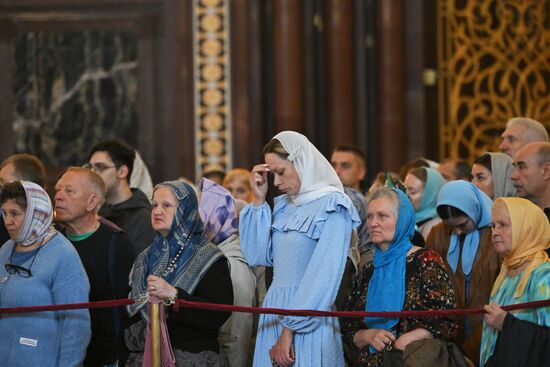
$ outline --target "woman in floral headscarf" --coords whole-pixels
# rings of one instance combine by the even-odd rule
[[[504,258],[501,271],[491,291],[490,304],[485,306],[487,313],[483,330],[480,361],[480,366],[547,366],[550,361],[548,331],[538,335],[521,324],[527,322],[545,327],[550,327],[550,307],[517,310],[507,313],[498,306],[550,299],[550,261],[545,250],[550,246],[550,225],[542,209],[526,199],[518,198],[500,198],[495,201],[492,211],[492,241],[496,252]],[[544,338],[539,336],[546,334]]]
[[[87,276],[78,254],[70,242],[52,227],[53,210],[49,196],[40,185],[26,181],[15,181],[5,185],[0,196],[5,224],[11,238],[0,250],[0,308],[59,304],[82,303],[88,302],[89,284]],[[2,366],[79,366],[83,363],[91,334],[88,309],[6,315],[0,315],[0,353]]]
[[[141,366],[145,347],[144,333],[147,317],[144,301],[147,295],[156,297],[168,304],[174,303],[176,298],[192,301],[233,304],[233,293],[227,260],[217,246],[208,241],[203,235],[203,224],[199,216],[197,198],[191,186],[180,181],[171,181],[159,184],[154,189],[151,218],[153,227],[158,234],[153,243],[136,258],[130,277],[131,298],[141,301],[128,307],[131,316],[139,315],[125,333],[126,344],[131,352],[126,365],[133,366]],[[230,313],[188,309],[175,312],[170,306],[166,323],[176,361],[178,366],[226,366],[226,359],[220,353],[217,337],[219,328],[229,318]]]

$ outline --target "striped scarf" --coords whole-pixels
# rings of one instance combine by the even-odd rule
[[[35,183],[28,181],[20,181],[26,193],[27,206],[22,227],[15,242],[23,246],[29,246],[35,243],[43,240],[46,236],[54,231],[51,225],[53,217],[53,212],[51,200],[45,190],[40,186]]]

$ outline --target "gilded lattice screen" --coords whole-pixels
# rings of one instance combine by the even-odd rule
[[[550,127],[550,0],[532,0],[528,1],[514,0],[438,0],[438,9],[439,116],[440,150],[442,157],[459,157],[472,159],[483,151],[498,151],[499,137],[509,117],[526,116],[536,119]]]
[[[202,172],[210,170],[220,170],[225,171],[231,167],[231,107],[230,93],[229,0],[194,0],[193,7],[194,59],[195,121],[196,177],[202,177]]]

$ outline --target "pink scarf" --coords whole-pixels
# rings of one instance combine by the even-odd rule
[[[175,357],[172,349],[166,323],[165,308],[158,297],[149,296],[148,311],[149,317],[149,321],[147,325],[145,347],[144,352],[143,367],[148,367],[152,366],[152,338],[150,316],[150,303],[160,304],[159,311],[161,354],[161,366],[166,367],[176,367],[176,362]]]

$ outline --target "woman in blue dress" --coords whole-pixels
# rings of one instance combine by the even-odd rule
[[[331,165],[306,137],[296,132],[287,131],[277,134],[264,148],[265,164],[258,164],[252,168],[251,184],[255,197],[254,202],[242,210],[240,223],[241,247],[250,265],[274,266],[274,276],[272,284],[265,298],[263,306],[288,309],[303,309],[332,310],[344,269],[353,229],[359,225],[358,215]],[[261,315],[256,342],[254,366],[292,365],[296,367],[325,366],[344,366],[343,350],[337,318],[297,317],[269,315]],[[266,202],[268,171],[274,174],[274,185],[284,194],[275,198],[273,212]]]

